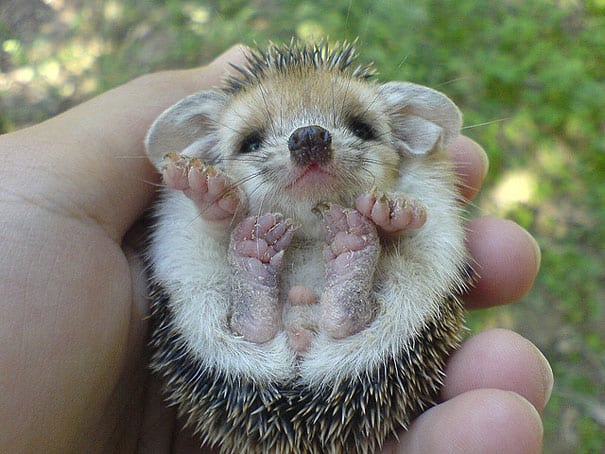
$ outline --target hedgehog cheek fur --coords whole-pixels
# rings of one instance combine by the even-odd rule
[[[370,66],[354,67],[355,51],[353,45],[304,44],[293,42],[250,52],[246,65],[235,68],[222,91],[195,94],[163,113],[152,127],[145,142],[150,159],[161,170],[163,157],[170,151],[209,160],[228,174],[234,147],[244,151],[248,163],[265,160],[266,149],[280,139],[280,113],[263,126],[264,98],[271,96],[276,112],[290,101],[282,90],[319,86],[325,78],[338,81],[340,87],[323,106],[360,106],[319,114],[312,109],[313,91],[301,105],[311,118],[331,118],[329,125],[300,124],[312,146],[355,137],[356,147],[369,151],[368,165],[387,168],[389,186],[377,190],[419,201],[426,210],[426,221],[421,227],[395,238],[384,236],[380,228],[355,210],[353,198],[334,195],[332,202],[350,201],[348,205],[320,221],[308,207],[294,209],[288,214],[302,219],[285,220],[275,212],[279,195],[268,197],[253,192],[265,190],[263,185],[239,186],[244,193],[237,217],[218,228],[189,196],[178,190],[164,190],[157,205],[146,258],[148,266],[152,321],[151,368],[163,381],[166,400],[204,444],[215,446],[222,452],[338,453],[379,451],[386,439],[407,428],[412,419],[437,402],[447,357],[460,345],[464,311],[458,296],[471,280],[454,174],[444,149],[459,133],[461,119],[458,110],[444,95],[422,86],[400,82],[376,84],[369,80],[374,73]],[[259,225],[272,216],[276,228],[285,229],[298,222],[270,278],[270,292],[238,274],[232,251],[242,245],[237,233],[252,215]],[[231,328],[235,309],[241,306],[242,285],[274,301],[284,318],[269,341],[251,342]],[[326,259],[326,244],[338,217],[352,219],[348,228],[368,228],[345,241],[363,245],[349,255],[372,269],[350,270]],[[362,319],[349,333],[335,335],[326,328],[322,297],[333,284],[352,300],[335,304],[345,312],[345,321],[356,320],[359,302]],[[284,321],[292,314],[301,314],[311,340],[299,351],[293,350]],[[248,108],[259,102],[255,120],[238,113],[244,125],[241,130],[215,119],[228,117],[229,109],[245,98]],[[325,223],[326,238],[305,226]],[[339,281],[339,271],[360,284]],[[254,301],[251,310],[273,308]],[[258,206],[245,205],[258,196]],[[349,186],[351,194],[364,190]],[[311,290],[288,293],[298,287]]]

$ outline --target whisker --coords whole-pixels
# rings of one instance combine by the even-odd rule
[[[124,155],[122,156],[114,156],[115,159],[126,159],[124,160],[131,159],[149,159],[147,155],[135,155],[127,156],[129,155]]]
[[[271,113],[268,102],[266,96],[268,93],[266,88],[261,78],[258,81],[259,88],[259,92],[263,101],[263,106],[265,110],[265,113],[269,122],[269,127],[273,136],[276,137],[276,132],[273,115]]]
[[[397,70],[400,70],[404,65],[408,58],[408,55],[405,56],[401,58],[403,59],[401,59],[396,67]]]
[[[207,120],[211,123],[217,126],[219,126],[227,129],[237,134],[241,132],[234,128],[216,119],[211,117],[207,117]]]
[[[352,80],[351,78],[347,78],[347,83],[345,87],[345,91],[343,97],[340,110],[340,116],[342,117],[344,116],[346,101],[348,97],[350,87],[351,87]]]
[[[331,93],[331,101],[332,107],[331,111],[332,119],[332,125],[336,127],[336,98],[334,89],[336,82],[335,78],[334,80],[333,78],[331,85],[330,83]]]
[[[211,203],[212,204],[217,202],[221,198],[231,191],[235,190],[239,190],[241,185],[264,174],[266,169],[264,169],[258,172],[252,173],[232,182],[219,194],[217,196]],[[233,224],[238,217],[238,211],[242,205],[240,203],[230,221],[230,226],[233,227]],[[195,222],[198,219],[203,216],[205,210],[200,210],[197,216],[191,220],[191,223]],[[251,196],[262,184],[262,178],[257,186],[257,187],[252,189],[249,193]]]
[[[361,113],[363,115],[370,111],[370,110],[378,100],[380,96],[380,94],[376,92],[372,100],[368,103],[366,107]]]
[[[441,87],[445,86],[450,85],[459,81],[469,79],[469,77],[467,76],[464,76],[455,78],[449,80],[435,85],[435,89],[437,87]]]
[[[151,181],[144,179],[139,179],[138,181],[142,182],[150,186],[152,186],[158,188],[163,188],[167,186],[163,183],[159,183]]]
[[[499,119],[498,119],[486,122],[465,126],[460,129],[464,130],[471,129],[484,126],[507,121],[511,119],[513,117],[507,117]]]
[[[220,163],[227,162],[232,162],[255,163],[262,163],[266,162],[266,157],[248,154],[246,155],[238,155],[223,157],[219,160],[216,161]]]
[[[241,121],[244,127],[240,128],[239,132],[234,130],[235,133],[239,135],[243,135],[247,130],[253,130],[257,127],[250,121],[250,118],[242,114],[239,110],[235,109],[234,108],[233,112]]]
[[[348,4],[347,5],[346,14],[344,24],[344,29],[346,30],[349,24],[350,15],[351,13],[353,0],[349,0]]]

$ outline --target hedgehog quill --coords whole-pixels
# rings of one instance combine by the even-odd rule
[[[191,95],[164,112],[152,125],[145,141],[148,156],[163,176],[164,186],[156,211],[147,254],[152,304],[152,369],[163,379],[165,396],[204,444],[215,446],[222,452],[339,453],[378,451],[387,438],[406,428],[414,417],[435,403],[443,380],[445,361],[461,340],[463,309],[458,296],[470,280],[456,180],[445,150],[459,134],[462,120],[458,108],[442,93],[407,82],[376,83],[372,66],[355,66],[356,52],[352,43],[312,45],[294,42],[249,52],[246,64],[233,69],[223,88]]]

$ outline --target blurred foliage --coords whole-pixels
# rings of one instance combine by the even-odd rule
[[[41,121],[89,97],[149,71],[202,64],[236,42],[262,46],[269,41],[289,41],[292,35],[305,40],[327,36],[332,40],[359,40],[358,48],[364,61],[374,60],[382,79],[407,79],[445,91],[460,105],[467,119],[465,133],[484,145],[492,164],[483,193],[469,210],[471,214],[496,214],[514,219],[533,233],[542,247],[542,271],[531,294],[520,304],[470,315],[469,325],[475,330],[498,326],[515,329],[534,341],[552,362],[557,382],[551,403],[545,413],[546,453],[597,453],[605,444],[605,268],[603,262],[605,235],[605,0],[554,0],[482,2],[471,0],[364,0],[354,1],[190,0],[132,0],[128,2],[87,0],[6,0],[0,4],[0,131],[8,131]]]

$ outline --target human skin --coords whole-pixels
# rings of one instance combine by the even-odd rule
[[[186,431],[181,432],[174,413],[163,406],[156,380],[148,374],[146,345],[148,304],[142,267],[133,251],[138,236],[136,222],[153,201],[159,179],[152,165],[144,158],[143,138],[148,128],[160,112],[188,94],[219,85],[229,62],[242,62],[242,50],[235,47],[204,68],[149,74],[112,90],[43,123],[0,137],[0,248],[0,313],[0,452],[113,452],[200,452],[196,442]],[[384,452],[445,452],[536,453],[541,451],[542,427],[539,415],[548,400],[553,380],[547,361],[531,343],[512,331],[489,330],[468,338],[450,360],[441,403],[420,416],[398,442],[389,443]],[[467,296],[467,307],[474,309],[514,302],[531,288],[539,267],[540,253],[535,241],[515,223],[489,217],[468,221],[468,245],[481,278]],[[487,158],[479,145],[462,136],[451,146],[451,155],[462,181],[460,192],[468,202],[476,195],[487,170]]]

